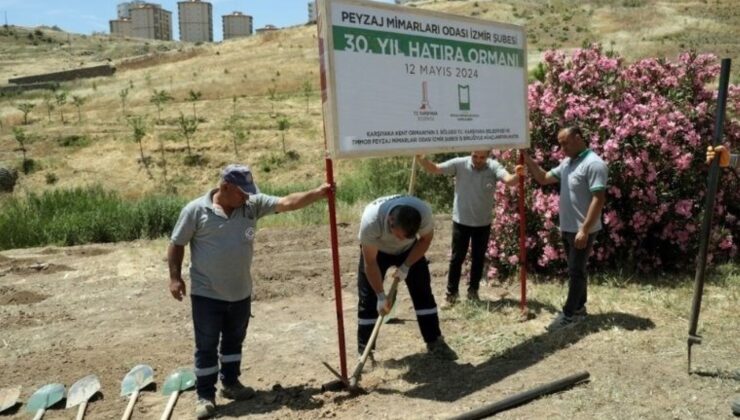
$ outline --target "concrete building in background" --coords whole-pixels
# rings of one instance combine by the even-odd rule
[[[231,14],[222,16],[223,32],[223,39],[225,40],[233,38],[249,36],[253,34],[253,20],[252,16],[246,15],[236,11]]]
[[[212,7],[211,3],[199,0],[178,1],[178,20],[179,24],[180,40],[184,42],[213,42],[213,30]]]
[[[268,24],[261,28],[259,28],[255,31],[258,33],[274,32],[278,30],[279,29],[275,26],[271,24]]]
[[[172,40],[172,13],[157,6],[152,4],[144,4],[131,9],[131,37],[161,40]]]
[[[133,1],[124,2],[117,4],[117,14],[118,20],[126,19],[130,19],[131,15],[130,14],[130,10],[136,7],[145,5],[150,4],[155,6],[161,8],[161,4],[151,3],[147,2],[143,0],[131,0]]]
[[[116,19],[109,21],[110,29],[110,33],[112,36],[123,37],[132,37],[132,27],[130,19]]]
[[[308,23],[315,23],[317,20],[317,6],[315,1],[311,1],[309,2],[308,3]]]

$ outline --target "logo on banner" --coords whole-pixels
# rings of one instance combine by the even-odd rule
[[[464,111],[470,111],[470,90],[469,85],[458,85],[458,96],[459,110]]]
[[[428,110],[430,106],[428,98],[428,88],[427,81],[422,81],[422,97],[421,101],[420,110]]]
[[[418,118],[418,121],[434,121],[438,113],[432,110],[430,105],[428,89],[428,81],[422,81],[421,90],[421,103],[418,111],[414,111],[414,115]]]

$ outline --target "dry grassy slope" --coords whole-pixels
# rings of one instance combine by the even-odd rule
[[[26,35],[0,37],[5,48],[0,49],[0,79],[73,67],[84,61],[86,65],[148,51],[172,50],[163,54],[174,59],[160,64],[154,59],[149,67],[120,71],[113,77],[81,81],[69,84],[70,94],[89,97],[82,109],[82,123],[77,122],[76,110],[68,103],[63,109],[68,124],[60,124],[58,109],[49,123],[41,96],[32,93],[24,98],[0,99],[0,164],[19,164],[19,155],[9,127],[20,124],[22,115],[13,104],[26,99],[38,104],[31,114],[33,123],[26,128],[34,137],[28,154],[41,163],[41,170],[23,179],[21,191],[47,188],[46,175],[53,172],[59,179],[57,186],[73,186],[97,182],[133,197],[158,189],[163,174],[159,167],[153,170],[156,181],[149,178],[137,163],[138,146],[130,140],[130,130],[122,118],[119,91],[133,85],[128,98],[128,111],[155,119],[157,110],[148,102],[153,89],[166,90],[177,99],[162,111],[167,124],[151,126],[144,142],[145,152],[158,160],[160,139],[166,151],[169,179],[184,196],[199,193],[214,181],[217,168],[235,158],[224,123],[232,111],[234,97],[238,98],[236,106],[251,134],[241,150],[241,160],[257,166],[282,153],[276,113],[285,114],[292,125],[286,133],[287,148],[298,152],[300,160],[270,167],[270,173],[258,168],[258,179],[279,183],[307,182],[316,184],[323,179],[322,126],[318,94],[318,60],[314,26],[291,28],[275,33],[213,45],[194,46],[189,44],[117,40],[98,37],[69,36],[72,44],[58,45],[68,36],[44,29],[44,34],[58,41],[34,44]],[[673,56],[689,48],[738,59],[740,32],[740,11],[730,0],[682,1],[623,0],[561,1],[515,0],[506,4],[480,0],[476,1],[429,1],[420,3],[418,7],[481,18],[527,25],[531,68],[540,59],[542,49],[576,47],[587,41],[600,41],[632,60],[649,55]],[[185,100],[190,90],[203,92],[203,99],[197,103],[198,115],[205,118],[192,145],[210,160],[204,167],[194,168],[183,166],[184,143],[174,122],[180,111],[190,115],[193,107]],[[92,145],[80,148],[59,147],[57,137],[74,134],[90,136]],[[308,113],[301,88],[307,80],[314,88]],[[338,162],[339,179],[356,165],[354,161]],[[268,92],[271,87],[278,89],[273,101]]]

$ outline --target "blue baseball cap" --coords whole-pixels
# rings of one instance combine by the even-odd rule
[[[238,187],[244,194],[257,194],[259,191],[253,180],[253,176],[249,167],[245,165],[234,164],[230,164],[223,169],[221,176],[223,180]]]

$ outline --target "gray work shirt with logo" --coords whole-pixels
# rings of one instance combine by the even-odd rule
[[[365,207],[361,220],[359,239],[362,245],[376,246],[383,253],[394,255],[399,255],[412,247],[416,240],[415,238],[399,240],[391,233],[388,216],[393,208],[403,204],[418,210],[422,218],[418,234],[422,237],[432,232],[434,228],[434,223],[432,209],[427,203],[413,196],[394,195],[379,198]]]
[[[472,158],[469,156],[450,159],[438,165],[444,174],[455,176],[455,193],[453,205],[453,221],[466,226],[475,227],[487,226],[491,224],[493,216],[492,210],[495,202],[496,182],[510,174],[495,160],[487,158],[486,165],[479,170],[473,167]]]
[[[548,172],[560,181],[559,209],[560,231],[565,232],[577,233],[585,220],[594,192],[605,190],[607,186],[608,174],[608,168],[605,162],[597,155],[588,148],[572,160],[568,157],[562,160],[558,166]],[[600,231],[602,226],[600,213],[597,220],[588,234]]]
[[[253,254],[253,246],[258,219],[275,212],[279,197],[261,194],[251,195],[245,205],[233,210],[230,216],[226,216],[219,207],[215,207],[212,199],[215,189],[203,196],[188,203],[181,212],[171,237],[172,244],[183,246],[190,243],[191,261],[190,271],[191,283],[191,294],[229,302],[239,301],[251,296],[252,290],[251,265]]]

